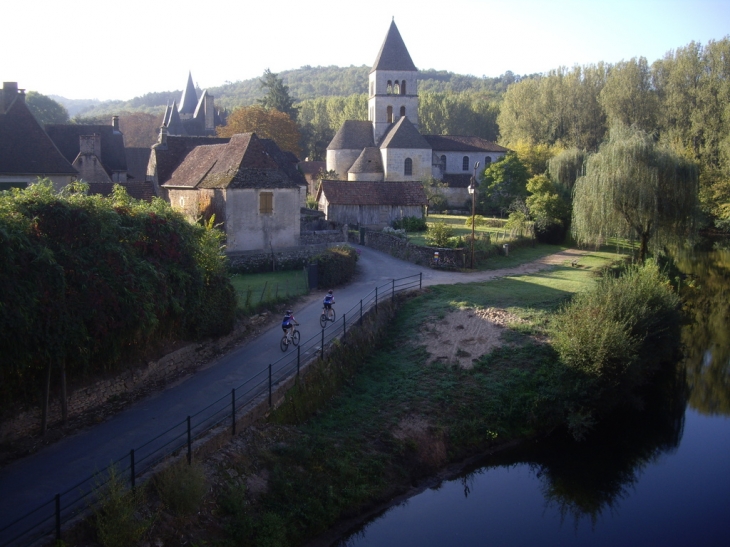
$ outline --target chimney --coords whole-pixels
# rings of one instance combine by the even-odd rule
[[[82,155],[94,155],[100,158],[100,151],[101,145],[100,140],[100,135],[96,134],[91,135],[83,135],[79,137],[80,152],[78,152]]]
[[[112,124],[113,130],[114,132],[118,132],[120,131],[119,126],[119,117],[115,115],[116,116],[112,116]]]
[[[2,97],[0,103],[0,112],[5,112],[9,107],[18,94],[18,87],[17,82],[3,82]]]
[[[163,124],[160,128],[158,143],[163,146],[167,146],[167,144],[168,128],[164,125]]]

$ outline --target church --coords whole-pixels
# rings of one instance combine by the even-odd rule
[[[470,198],[468,190],[475,165],[478,161],[481,169],[505,155],[509,150],[477,136],[422,135],[419,130],[418,108],[419,102],[417,85],[418,71],[393,20],[369,75],[368,121],[349,120],[344,123],[328,146],[326,160],[327,170],[335,172],[340,181],[380,183],[399,182],[416,182],[431,179],[446,182],[445,195],[451,207],[463,207]]]

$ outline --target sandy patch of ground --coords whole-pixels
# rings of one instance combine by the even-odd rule
[[[436,324],[430,324],[421,330],[419,342],[425,346],[430,355],[429,364],[437,361],[449,364],[456,364],[463,368],[471,368],[476,360],[503,344],[501,337],[504,328],[507,324],[522,322],[520,318],[502,309],[492,308],[480,309],[466,308],[461,310],[453,311]]]

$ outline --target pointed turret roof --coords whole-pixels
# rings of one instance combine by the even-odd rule
[[[197,94],[192,78],[190,71],[186,88],[183,92],[179,109],[179,113],[184,114],[194,114],[197,104]]]
[[[174,101],[171,110],[169,119],[166,125],[168,131],[168,135],[185,136],[188,134],[186,132],[177,109],[175,107],[176,105]]]
[[[371,73],[378,70],[417,71],[403,40],[393,20],[373,66]]]

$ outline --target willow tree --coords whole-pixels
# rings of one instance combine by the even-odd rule
[[[634,128],[618,127],[611,130],[608,140],[587,160],[585,175],[577,180],[574,191],[572,232],[578,243],[599,244],[609,237],[635,238],[640,242],[639,261],[645,260],[650,243],[655,247],[691,236],[697,212],[698,176],[696,165],[668,149],[658,146],[652,136]]]

